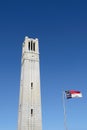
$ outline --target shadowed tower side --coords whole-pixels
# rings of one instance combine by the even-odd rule
[[[42,126],[41,111],[41,103],[40,86],[40,75],[39,58],[39,46],[38,39],[34,39],[26,37],[23,44],[22,51],[21,68],[21,72],[20,89],[19,105],[18,118],[18,130],[42,130]]]

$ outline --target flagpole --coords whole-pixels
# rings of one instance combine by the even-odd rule
[[[64,122],[65,130],[68,130],[66,120],[66,112],[65,99],[65,92],[63,90],[63,104],[64,116]]]

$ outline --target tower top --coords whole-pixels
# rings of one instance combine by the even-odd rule
[[[39,38],[32,39],[34,38],[30,38],[27,36],[25,36],[25,39],[23,43],[23,53],[28,52],[39,53],[38,39]]]
[[[30,40],[28,39],[34,40],[38,40],[38,38],[32,39],[34,38],[30,38],[27,36],[25,36],[25,40]]]

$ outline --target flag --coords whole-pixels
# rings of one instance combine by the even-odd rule
[[[67,90],[69,91],[65,91],[66,97],[67,99],[72,98],[78,98],[82,97],[82,93],[80,91],[72,90]]]

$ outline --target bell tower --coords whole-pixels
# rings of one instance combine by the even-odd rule
[[[41,102],[40,85],[40,75],[39,58],[39,46],[38,39],[34,39],[26,37],[23,43],[22,52],[21,67],[21,71],[20,88],[19,104],[18,119],[18,130],[42,130],[42,126],[41,111]]]

